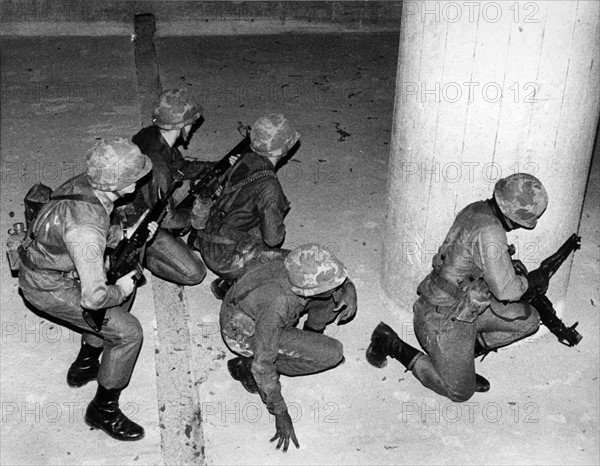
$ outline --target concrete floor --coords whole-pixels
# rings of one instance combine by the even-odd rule
[[[386,300],[379,285],[381,234],[385,220],[386,178],[397,56],[397,36],[390,34],[364,35],[283,35],[250,37],[182,37],[157,39],[158,58],[163,88],[185,86],[200,95],[206,121],[196,133],[185,156],[213,160],[238,142],[237,123],[249,124],[266,111],[284,112],[302,134],[302,147],[278,175],[293,208],[287,219],[287,247],[313,241],[329,246],[348,267],[359,292],[359,313],[351,324],[326,330],[345,344],[346,364],[313,377],[282,378],[283,394],[289,404],[301,448],[282,453],[269,443],[276,426],[258,397],[250,395],[228,375],[225,364],[230,355],[217,332],[219,304],[209,292],[210,274],[202,285],[184,289],[182,296],[189,336],[190,369],[197,389],[197,417],[201,420],[206,464],[593,464],[599,463],[598,366],[599,169],[594,163],[581,225],[582,249],[575,254],[565,322],[578,321],[583,340],[575,349],[561,346],[551,334],[493,354],[478,364],[478,371],[490,379],[493,388],[463,404],[452,403],[428,391],[393,361],[382,371],[368,366],[363,357],[373,327],[383,319],[415,345],[410,309],[398,309]],[[24,193],[36,180],[55,187],[84,169],[84,153],[96,137],[131,136],[139,129],[140,118],[131,38],[79,38],[1,39],[2,110],[1,115],[2,176],[0,228],[5,231],[22,216]],[[1,464],[175,464],[162,448],[158,398],[156,384],[156,329],[157,278],[139,291],[133,311],[144,324],[145,342],[130,386],[123,394],[123,410],[147,429],[145,440],[123,444],[85,426],[81,414],[94,391],[93,385],[72,391],[63,379],[79,345],[79,336],[32,313],[24,306],[3,254],[1,275]]]

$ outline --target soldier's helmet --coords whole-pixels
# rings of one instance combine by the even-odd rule
[[[102,191],[116,191],[132,184],[150,172],[152,165],[151,160],[141,152],[138,146],[123,138],[101,140],[96,142],[89,150],[87,154],[87,177],[92,187]]]
[[[513,222],[523,227],[531,229],[535,227],[538,220],[547,208],[548,202],[547,192],[541,182],[535,177],[526,173],[516,173],[497,181],[494,190],[494,197],[502,213]]]
[[[253,125],[250,132],[251,148],[254,152],[262,156],[280,157],[289,151],[299,139],[300,135],[286,118],[281,114],[269,114],[258,119]]]
[[[317,244],[312,243],[299,246],[289,253],[284,262],[291,290],[295,293],[301,296],[313,296],[333,289],[344,283],[348,275],[343,263],[327,250]]]
[[[191,124],[199,118],[202,114],[203,109],[189,94],[186,89],[170,89],[162,92],[159,97],[155,105],[152,116],[152,120],[154,125],[167,130],[180,129],[187,125]]]

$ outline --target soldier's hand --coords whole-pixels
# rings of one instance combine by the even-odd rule
[[[231,166],[235,165],[235,164],[239,159],[242,156],[239,154],[234,154],[236,155],[231,155],[229,158],[229,162]]]
[[[340,288],[334,292],[333,297],[336,306],[333,310],[340,313],[337,320],[338,325],[343,323],[353,318],[357,311],[357,292],[354,283],[348,279]]]
[[[148,241],[152,239],[156,233],[156,232],[158,229],[158,223],[154,221],[155,222],[150,222],[148,225],[149,234]]]
[[[117,286],[122,290],[126,297],[131,295],[135,288],[135,284],[134,277],[136,274],[136,270],[134,270],[118,279],[115,283],[116,287]]]
[[[548,273],[544,270],[539,268],[532,271],[527,275],[528,285],[527,293],[531,293],[536,296],[542,296],[547,292],[549,283],[549,278]]]
[[[290,438],[298,449],[299,448],[299,444],[296,437],[291,418],[287,410],[280,414],[275,414],[276,420],[276,433],[274,437],[270,440],[272,442],[279,438],[276,449],[279,450],[283,443],[283,452],[287,452],[288,447]]]

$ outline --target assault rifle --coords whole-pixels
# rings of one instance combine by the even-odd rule
[[[210,169],[204,170],[197,175],[190,183],[190,187],[188,195],[177,205],[177,209],[184,208],[190,209],[193,205],[196,197],[213,197],[217,190],[220,182],[220,178],[231,166],[230,157],[244,154],[250,146],[250,137],[248,133],[244,138]]]
[[[175,191],[182,183],[181,179],[176,179],[165,194],[162,197],[159,189],[159,197],[155,204],[148,210],[145,216],[134,231],[130,238],[124,237],[117,245],[113,251],[109,256],[109,269],[107,272],[107,285],[114,285],[118,279],[135,270],[134,281],[137,287],[143,286],[146,282],[141,263],[141,253],[147,241],[150,234],[148,229],[148,225],[153,222],[160,223],[166,214],[169,200]],[[100,331],[104,321],[106,309],[100,309],[98,310],[83,310],[82,313],[84,319],[89,326],[96,331]]]
[[[559,342],[567,346],[572,347],[578,344],[583,337],[575,329],[579,323],[577,322],[568,328],[557,316],[552,303],[544,294],[540,294],[538,290],[534,289],[529,291],[520,299],[530,304],[538,311],[542,323],[558,338]],[[580,248],[580,244],[581,238],[574,234],[553,254],[541,262],[540,269],[545,270],[549,278],[551,278],[572,252]],[[524,264],[519,260],[513,260],[513,264],[517,273],[526,277],[528,273]],[[514,254],[514,248],[511,244],[509,248],[509,254]]]

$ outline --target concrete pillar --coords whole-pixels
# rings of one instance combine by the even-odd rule
[[[442,242],[456,214],[469,203],[490,197],[496,180],[515,172],[525,172],[536,175],[546,187],[550,200],[548,209],[534,231],[519,230],[508,234],[509,241],[517,245],[518,255],[531,271],[544,258],[555,251],[578,227],[599,115],[599,1],[474,2],[409,2],[404,2],[401,31],[388,185],[389,204],[384,246],[383,287],[396,304],[409,310],[416,297],[416,287],[430,269],[433,256]],[[552,280],[549,294],[560,314],[571,265],[570,259]]]

